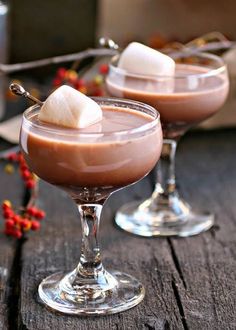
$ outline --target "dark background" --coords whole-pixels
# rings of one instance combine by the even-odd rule
[[[10,38],[9,39],[9,63],[22,62],[47,57],[76,52],[94,46],[96,37],[95,38],[97,4],[97,0],[49,0],[12,0],[8,2],[10,6],[9,25]]]

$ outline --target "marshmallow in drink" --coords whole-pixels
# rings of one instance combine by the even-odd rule
[[[82,93],[67,85],[63,85],[55,90],[46,100],[43,105],[39,113],[39,119],[45,122],[65,127],[76,128],[83,128],[91,125],[101,121],[102,117],[102,110],[98,104],[90,98]]]
[[[130,74],[139,75],[150,76],[149,88],[157,92],[172,92],[174,88],[174,81],[173,77],[175,73],[175,64],[174,60],[170,57],[160,52],[142,44],[137,42],[132,42],[126,47],[120,56],[118,64],[119,68],[124,70]]]

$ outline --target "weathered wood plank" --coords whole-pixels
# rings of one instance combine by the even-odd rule
[[[8,329],[8,315],[11,311],[12,305],[10,300],[14,303],[16,302],[15,297],[15,291],[13,275],[13,267],[17,244],[16,239],[7,237],[2,233],[3,227],[3,218],[1,213],[0,216],[0,280],[0,329]],[[4,172],[4,168],[5,164],[0,160],[0,203],[5,199],[9,199],[17,206],[21,205],[23,189],[23,185],[21,180],[17,172],[11,175],[9,175]],[[5,146],[2,142],[0,146]]]
[[[119,269],[134,275],[144,283],[147,293],[144,301],[138,306],[124,313],[105,317],[74,317],[58,315],[49,311],[37,302],[37,286],[44,277],[56,271],[63,269],[69,270],[75,266],[79,257],[80,235],[80,227],[76,209],[72,202],[64,193],[42,182],[40,188],[41,204],[48,213],[42,231],[25,243],[23,253],[23,262],[21,301],[21,316],[23,324],[26,328],[31,330],[36,329],[40,330],[55,329],[85,330],[102,329],[106,330],[117,329],[183,329],[182,323],[172,287],[173,277],[176,272],[166,239],[157,240],[140,238],[125,233],[114,227],[113,218],[115,210],[129,198],[140,197],[143,193],[150,194],[150,186],[146,179],[141,183],[117,194],[111,197],[104,210],[101,227],[101,237],[104,263],[107,268]]]
[[[235,157],[233,153],[236,143],[236,132],[232,131],[206,133],[192,133],[184,138],[179,149],[177,159],[177,173],[181,179],[179,183],[182,194],[195,208],[211,209],[217,214],[217,224],[213,230],[201,235],[185,239],[148,239],[136,237],[123,232],[113,226],[113,217],[116,209],[129,199],[144,197],[150,194],[150,185],[147,179],[137,185],[113,195],[104,210],[101,230],[104,264],[108,267],[121,269],[138,277],[145,285],[147,292],[144,302],[132,310],[116,315],[97,318],[72,317],[56,315],[37,302],[36,287],[45,276],[62,269],[70,269],[75,266],[79,256],[80,231],[75,208],[70,200],[60,191],[41,182],[40,202],[49,214],[42,231],[24,245],[21,300],[21,311],[22,325],[27,329],[35,329],[44,330],[57,328],[70,329],[198,329],[235,329],[234,313],[235,305],[235,241],[234,237],[236,210],[234,201],[236,186],[236,180],[234,167]]]
[[[236,242],[235,238],[236,222],[236,205],[235,201],[236,191],[236,174],[235,170],[236,156],[235,150],[236,144],[236,131],[229,130],[209,133],[195,133],[185,138],[178,151],[177,172],[179,176],[181,189],[186,199],[198,209],[212,210],[216,216],[216,225],[214,229],[201,235],[185,239],[173,239],[169,241],[181,270],[183,282],[178,288],[180,298],[188,329],[236,329],[236,323],[235,309],[236,305]]]

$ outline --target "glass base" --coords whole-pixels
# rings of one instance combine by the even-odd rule
[[[107,274],[111,283],[104,284],[100,286],[97,284],[96,286],[86,283],[86,279],[78,284],[71,286],[70,279],[73,273],[65,274],[61,272],[52,275],[43,280],[39,286],[38,292],[41,299],[48,306],[57,311],[68,314],[87,315],[100,315],[117,313],[131,308],[140,303],[143,299],[145,294],[145,290],[142,284],[137,279],[127,274],[116,271],[114,271]]]
[[[174,196],[171,205],[156,205],[152,199],[147,200],[140,204],[140,202],[133,202],[126,204],[119,209],[116,215],[115,220],[116,224],[125,231],[141,236],[147,237],[160,236],[175,236],[184,237],[196,235],[207,230],[213,226],[214,222],[214,215],[208,213],[202,214],[197,214],[191,211],[190,207],[176,196]]]

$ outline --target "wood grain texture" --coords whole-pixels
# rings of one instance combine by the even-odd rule
[[[185,239],[172,238],[169,242],[172,246],[182,274],[182,285],[178,288],[187,324],[189,329],[236,329],[236,316],[235,312],[236,302],[236,252],[236,242],[235,238],[236,224],[236,205],[235,201],[236,191],[236,173],[235,169],[236,159],[235,149],[236,145],[236,130],[229,130],[210,133],[195,133],[185,138],[180,146],[177,165],[177,172],[181,180],[181,190],[188,201],[198,210],[211,210],[215,213],[216,221],[214,228],[207,232],[198,236]]]
[[[17,247],[17,241],[13,238],[9,238],[2,234],[3,226],[3,217],[0,211],[0,228],[1,232],[0,237],[0,329],[4,329],[4,330],[8,328],[9,314],[14,307],[12,306],[11,301],[14,302],[16,285],[15,281],[13,281],[14,263]],[[0,205],[4,199],[10,199],[16,206],[20,206],[22,201],[23,185],[21,180],[17,172],[11,175],[7,175],[4,171],[5,162],[1,161],[0,162]],[[12,187],[16,187],[16,189],[12,189]]]
[[[116,315],[104,317],[74,317],[58,315],[49,311],[37,302],[37,285],[45,276],[62,269],[73,270],[79,258],[80,236],[80,225],[76,209],[71,200],[62,192],[42,182],[40,186],[41,203],[47,213],[46,223],[41,232],[25,244],[23,254],[24,262],[22,276],[21,307],[22,320],[27,329],[72,329],[81,330],[90,329],[168,329],[169,324],[174,329],[183,329],[182,324],[171,285],[175,270],[169,250],[167,241],[163,239],[158,241],[139,238],[125,233],[114,227],[113,220],[114,212],[118,206],[124,202],[127,196],[131,199],[138,196],[146,190],[147,195],[151,192],[147,180],[138,186],[130,188],[127,192],[122,191],[112,197],[105,207],[102,217],[100,236],[102,245],[104,265],[109,269],[118,269],[134,275],[144,283],[147,291],[145,299],[140,305],[129,311]]]
[[[224,130],[224,131],[191,133],[185,136],[180,144],[177,156],[177,172],[181,194],[197,210],[211,209],[216,215],[216,225],[212,230],[195,237],[180,239],[174,238],[168,239],[162,238],[146,239],[127,234],[114,226],[113,218],[118,207],[128,200],[144,198],[150,195],[152,184],[149,176],[140,183],[114,194],[105,206],[102,218],[100,236],[102,246],[104,266],[108,269],[118,269],[134,275],[142,281],[146,288],[146,297],[140,305],[126,312],[105,317],[76,317],[66,316],[52,312],[39,303],[37,295],[37,286],[44,277],[62,269],[71,270],[79,260],[81,231],[76,207],[65,193],[43,182],[40,183],[40,206],[46,210],[47,216],[40,232],[33,234],[23,246],[19,319],[18,329],[37,330],[57,329],[84,330],[102,329],[106,330],[149,329],[165,330],[169,329],[200,330],[236,329],[235,315],[236,245],[235,239],[236,197],[235,147],[236,143],[236,130]]]

